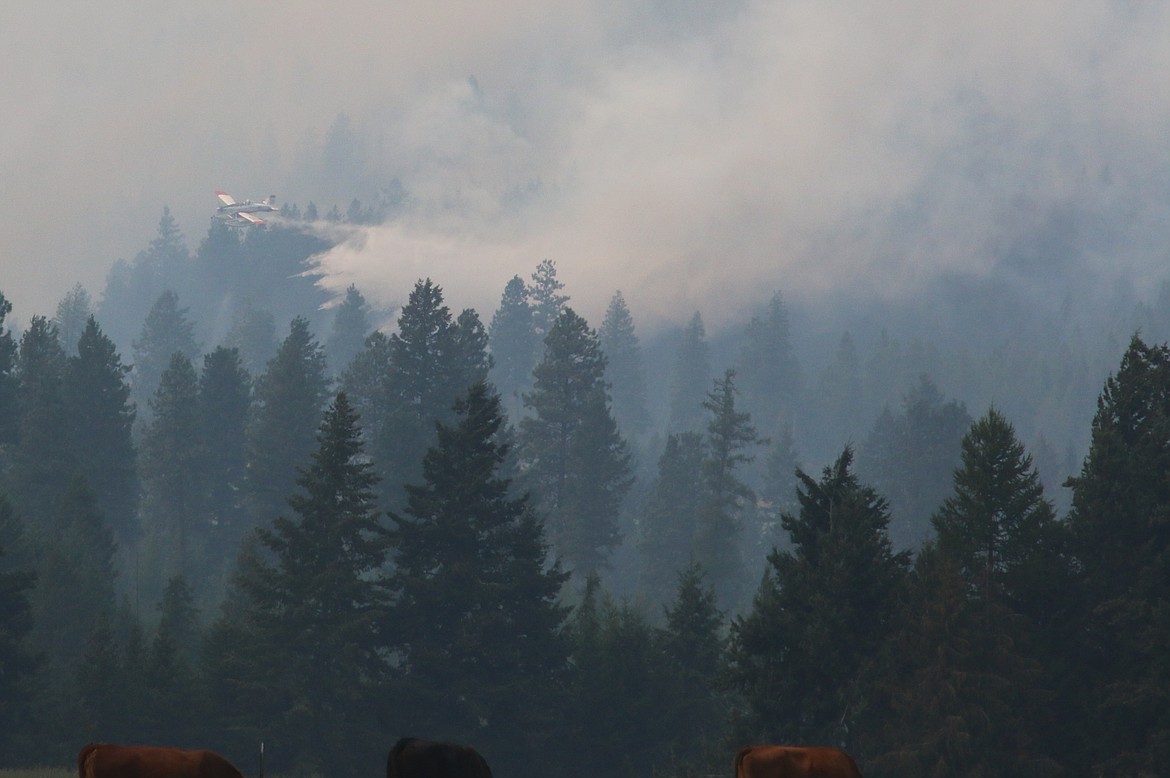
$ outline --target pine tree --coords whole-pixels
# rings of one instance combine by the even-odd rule
[[[905,584],[908,552],[894,553],[887,533],[889,513],[885,500],[851,473],[852,451],[847,448],[818,482],[801,472],[800,513],[783,515],[782,524],[792,537],[792,551],[774,550],[750,612],[732,620],[729,678],[733,688],[743,695],[746,706],[734,724],[740,737],[768,742],[835,743],[849,748],[873,681],[872,659],[892,633],[896,604]]]
[[[205,356],[199,381],[197,407],[200,434],[203,440],[207,475],[205,498],[209,525],[206,550],[208,581],[214,583],[211,594],[218,600],[248,523],[239,493],[246,480],[246,430],[251,401],[251,377],[243,366],[238,350],[221,346]]]
[[[708,572],[724,607],[732,605],[738,597],[742,582],[739,575],[742,565],[739,544],[743,526],[742,514],[755,500],[754,492],[737,474],[737,470],[752,461],[754,455],[747,453],[750,447],[767,443],[758,437],[749,415],[736,409],[735,370],[728,369],[722,380],[718,380],[702,405],[710,414],[705,459],[703,465],[704,497],[699,514],[695,537],[694,556]]]
[[[669,428],[675,432],[703,430],[705,422],[702,405],[712,376],[704,325],[700,313],[696,311],[683,331],[682,340],[676,352],[672,375],[670,405]]]
[[[531,277],[531,282],[527,288],[527,297],[531,310],[532,322],[535,339],[533,344],[535,349],[534,360],[539,361],[543,348],[543,344],[569,300],[569,296],[561,293],[565,285],[557,279],[556,265],[553,261],[546,259],[540,262]]]
[[[13,550],[9,544],[17,541],[22,533],[21,524],[5,496],[0,492],[0,669],[0,737],[0,750],[14,756],[17,750],[16,735],[28,730],[31,702],[35,689],[33,682],[38,663],[27,636],[35,624],[28,595],[37,581],[32,570],[13,564]]]
[[[5,328],[5,321],[12,309],[11,303],[0,292],[0,446],[16,441],[20,414],[19,409],[19,387],[18,360],[19,346],[10,329]]]
[[[649,428],[650,420],[646,405],[646,392],[640,344],[636,335],[632,316],[620,291],[612,296],[599,332],[600,345],[607,358],[606,379],[610,385],[613,399],[613,411],[620,427],[630,435],[642,435]]]
[[[723,764],[726,718],[721,712],[727,708],[721,687],[721,673],[724,666],[723,613],[718,609],[715,590],[708,582],[700,563],[692,562],[678,572],[674,599],[665,610],[666,623],[657,636],[667,664],[672,669],[667,701],[660,716],[669,723],[670,735],[668,745],[672,760],[697,772]]]
[[[617,521],[619,505],[630,485],[630,457],[609,410],[607,390],[604,380],[605,359],[595,332],[570,308],[566,308],[556,321],[546,341],[545,359],[534,370],[534,389],[523,399],[534,415],[521,420],[519,432],[521,466],[525,472],[524,485],[532,489],[538,509],[545,518],[553,545],[574,572],[584,577],[598,572],[620,540]]]
[[[25,517],[31,535],[36,537],[45,532],[44,521],[51,515],[76,466],[67,432],[68,426],[63,385],[66,359],[59,342],[56,327],[46,317],[35,315],[20,340],[17,368],[19,382],[17,400],[17,442],[12,453],[12,467],[9,482],[10,497],[19,514]]]
[[[1093,423],[1090,449],[1079,475],[1072,479],[1073,506],[1069,516],[1074,555],[1082,577],[1077,624],[1082,650],[1078,678],[1083,710],[1094,712],[1093,737],[1082,731],[1079,743],[1087,751],[1081,758],[1102,774],[1159,774],[1170,752],[1170,667],[1150,658],[1170,655],[1170,611],[1164,606],[1170,599],[1170,586],[1166,574],[1170,545],[1170,453],[1165,444],[1170,423],[1170,346],[1150,346],[1134,335],[1116,373],[1108,378],[1100,395]]]
[[[306,319],[297,316],[290,324],[289,333],[257,382],[252,413],[247,429],[248,479],[246,485],[246,500],[253,522],[258,525],[266,523],[281,513],[288,495],[294,493],[297,468],[307,462],[314,448],[315,434],[328,391],[325,356],[321,346],[313,337]]]
[[[278,349],[275,320],[271,311],[257,307],[251,300],[245,299],[235,312],[233,316],[231,327],[224,340],[223,346],[238,349],[245,369],[253,376],[258,376],[264,371],[268,363],[276,354]]]
[[[332,375],[340,376],[363,346],[366,338],[373,328],[370,322],[370,313],[368,304],[356,286],[351,284],[347,289],[343,301],[336,308],[331,335],[326,345],[326,350]]]
[[[568,613],[556,600],[567,576],[556,563],[549,567],[542,526],[523,497],[510,497],[508,481],[499,476],[508,448],[501,441],[503,422],[499,398],[481,381],[455,404],[455,424],[439,424],[437,444],[426,453],[422,485],[409,485],[407,510],[393,514],[394,571],[389,579],[397,598],[385,626],[393,649],[401,654],[411,715],[409,724],[448,737],[487,745],[494,753],[513,753],[510,767],[517,768],[547,747],[561,701],[557,699],[568,650],[559,631]]]
[[[698,518],[705,496],[703,485],[703,463],[706,456],[704,440],[698,433],[685,432],[669,436],[659,461],[657,475],[639,523],[640,533],[637,541],[641,559],[640,580],[643,593],[653,601],[661,601],[671,592],[680,574],[692,562]]]
[[[162,375],[168,368],[175,353],[180,353],[189,361],[194,360],[200,352],[195,339],[195,325],[187,318],[188,308],[179,308],[178,295],[170,290],[165,290],[158,298],[146,316],[141,332],[133,342],[132,395],[139,407],[150,407],[150,400],[158,388]]]
[[[151,400],[152,419],[143,433],[141,475],[143,486],[142,522],[147,546],[152,552],[155,579],[153,589],[161,594],[163,582],[177,576],[200,582],[211,561],[206,555],[205,540],[208,533],[208,449],[203,438],[199,405],[198,379],[191,361],[183,353],[175,351]]]
[[[522,395],[530,389],[532,368],[536,365],[538,341],[532,310],[529,304],[527,287],[519,276],[514,276],[505,286],[499,306],[492,318],[489,328],[489,342],[493,363],[491,378],[500,391],[508,415],[514,420],[519,420],[523,408]]]
[[[85,328],[88,318],[94,314],[94,306],[88,291],[80,284],[76,284],[58,303],[53,322],[57,327],[62,348],[67,353],[75,352],[78,341]]]
[[[113,341],[103,333],[91,316],[78,343],[78,354],[67,359],[62,388],[70,444],[78,475],[83,477],[93,491],[97,508],[122,542],[130,538],[137,532],[138,485],[135,450],[132,433],[136,410],[130,399],[130,387],[126,380],[130,368],[122,364]]]
[[[299,770],[328,768],[339,776],[355,775],[380,755],[377,704],[386,669],[376,629],[385,617],[388,599],[381,573],[388,543],[376,513],[373,489],[376,479],[364,453],[357,418],[344,393],[339,393],[323,416],[310,465],[299,473],[297,492],[287,500],[295,518],[282,514],[257,532],[258,544],[242,555],[232,591],[212,635],[209,662],[220,684],[252,686],[256,696],[234,713],[236,725],[255,732],[264,726],[277,753],[289,754]]]
[[[858,471],[889,499],[895,522],[891,529],[891,535],[898,548],[914,548],[930,535],[930,517],[948,494],[954,469],[959,464],[962,438],[971,422],[964,405],[956,401],[944,402],[942,394],[929,378],[923,374],[913,389],[904,397],[901,415],[894,415],[887,409],[878,419],[864,442],[858,461]]]
[[[747,327],[745,343],[741,352],[737,372],[743,397],[743,405],[766,434],[772,434],[786,424],[791,422],[801,383],[801,371],[792,346],[788,311],[780,293],[776,292],[769,302],[766,317],[752,317]]]

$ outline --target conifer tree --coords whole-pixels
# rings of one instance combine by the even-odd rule
[[[532,309],[529,304],[527,287],[519,276],[515,276],[505,285],[500,304],[492,318],[489,328],[489,342],[493,363],[491,378],[499,390],[507,413],[514,423],[519,419],[523,408],[522,395],[531,388],[531,372],[537,361],[538,343]]]
[[[133,342],[132,395],[140,408],[150,408],[150,401],[158,388],[162,375],[169,368],[174,353],[180,353],[190,362],[200,354],[195,338],[195,325],[187,318],[188,308],[179,308],[179,298],[175,292],[168,289],[159,296],[146,316],[141,332]]]
[[[639,435],[647,431],[651,422],[646,405],[646,392],[640,343],[635,332],[633,318],[622,294],[619,290],[612,296],[599,332],[600,345],[607,358],[606,379],[611,387],[614,415],[620,426],[628,435]]]
[[[61,344],[64,351],[68,354],[76,351],[78,341],[85,328],[88,318],[95,313],[93,302],[87,290],[80,284],[76,284],[58,303],[53,321],[58,330]]]
[[[765,444],[757,435],[749,414],[736,410],[735,370],[728,369],[722,379],[717,381],[703,404],[709,415],[706,455],[703,464],[704,493],[694,540],[694,555],[711,577],[721,602],[725,607],[733,604],[738,597],[742,583],[740,576],[742,561],[739,544],[743,526],[743,512],[755,499],[754,491],[736,474],[738,469],[754,460],[749,447]]]
[[[331,373],[335,376],[340,376],[363,346],[366,338],[372,329],[369,307],[364,297],[354,284],[347,288],[342,304],[338,305],[334,317],[332,329],[326,348]]]
[[[1073,488],[1073,506],[1069,516],[1074,555],[1081,574],[1077,645],[1083,647],[1077,679],[1084,711],[1094,711],[1093,737],[1082,732],[1078,742],[1088,751],[1080,757],[1101,774],[1158,774],[1170,749],[1170,666],[1150,658],[1170,655],[1170,580],[1166,575],[1170,546],[1170,453],[1165,444],[1170,423],[1170,346],[1147,344],[1134,335],[1116,373],[1109,377],[1100,395],[1093,423],[1090,449],[1079,474],[1069,481]]]
[[[176,576],[199,581],[207,571],[209,561],[204,545],[208,529],[208,450],[203,438],[199,404],[198,379],[190,359],[181,352],[175,351],[151,400],[152,419],[143,434],[141,475],[143,485],[142,524],[154,563],[154,590],[161,594],[163,582]]]
[[[384,618],[388,601],[382,574],[388,543],[376,513],[373,489],[376,478],[365,455],[357,418],[344,393],[339,393],[323,416],[309,466],[299,472],[298,489],[287,501],[293,517],[283,513],[257,532],[258,543],[242,553],[231,593],[213,632],[209,664],[220,684],[252,686],[256,694],[232,715],[244,731],[268,730],[275,749],[306,770],[328,767],[339,775],[356,775],[381,754],[377,705],[387,669],[376,630]]]
[[[247,501],[253,522],[257,525],[265,524],[282,512],[287,496],[295,491],[296,469],[308,461],[314,447],[315,436],[328,390],[324,352],[311,333],[307,319],[298,316],[290,324],[289,333],[257,382],[252,411],[247,430],[248,479],[246,485]]]
[[[91,316],[78,343],[78,354],[67,359],[62,390],[68,427],[69,441],[78,475],[84,477],[94,495],[97,508],[122,542],[137,533],[138,484],[135,449],[132,434],[136,410],[130,399],[130,389],[127,378],[130,368],[122,364],[113,341],[103,333]]]
[[[259,376],[265,370],[268,363],[275,355],[278,349],[275,320],[271,311],[259,307],[249,299],[245,299],[233,314],[232,324],[224,340],[224,346],[238,349],[244,367],[252,376]]]
[[[18,749],[15,734],[27,730],[32,699],[35,689],[33,681],[38,662],[27,637],[35,624],[28,595],[37,582],[33,571],[14,563],[13,546],[19,539],[23,531],[20,523],[6,497],[0,492],[0,669],[0,737],[0,750],[11,755]]]
[[[607,389],[604,379],[605,359],[595,332],[570,308],[563,310],[546,340],[545,357],[534,371],[534,389],[523,399],[534,415],[521,420],[519,432],[521,466],[525,472],[524,484],[533,491],[538,509],[545,517],[553,546],[577,575],[586,576],[596,573],[606,564],[608,554],[620,541],[617,518],[620,504],[630,485],[630,456],[609,410]]]
[[[535,335],[533,345],[535,349],[534,362],[540,360],[544,342],[570,298],[561,292],[565,284],[557,279],[556,263],[546,258],[540,262],[531,277],[531,282],[527,288],[527,297],[531,310],[533,330]]]
[[[637,542],[640,555],[640,583],[644,594],[653,601],[663,601],[676,583],[679,575],[692,562],[698,518],[705,496],[703,484],[703,463],[706,456],[704,440],[698,433],[685,432],[669,436],[658,464],[657,475],[639,523],[640,532]]]
[[[13,309],[11,304],[0,292],[0,446],[16,441],[20,414],[19,409],[19,387],[18,360],[19,346],[10,329],[6,328],[6,319]]]
[[[801,370],[793,349],[788,312],[780,292],[775,292],[768,305],[766,317],[753,316],[747,325],[745,342],[741,352],[737,371],[745,408],[765,434],[771,435],[791,420],[801,384]]]
[[[700,313],[696,311],[683,331],[681,342],[677,349],[673,366],[670,401],[669,429],[674,432],[691,431],[702,431],[706,421],[702,407],[712,375],[704,325]]]
[[[781,522],[792,538],[791,551],[774,550],[769,556],[769,566],[749,612],[732,620],[729,678],[733,688],[744,696],[746,707],[734,725],[740,738],[770,742],[821,742],[850,746],[873,679],[873,657],[893,631],[896,604],[905,584],[909,553],[894,554],[888,535],[889,512],[885,500],[851,473],[852,451],[847,448],[818,482],[801,472],[800,514],[784,514]]]
[[[549,567],[542,526],[524,497],[514,498],[499,472],[507,455],[499,398],[481,381],[456,403],[454,424],[439,423],[437,444],[425,454],[423,483],[407,487],[409,498],[405,512],[393,514],[394,569],[389,579],[397,600],[386,622],[386,633],[407,672],[405,680],[411,714],[410,725],[466,741],[484,743],[497,753],[513,753],[513,770],[546,747],[562,701],[556,697],[569,651],[560,632],[567,613],[557,598],[567,576],[556,563]]]
[[[31,537],[39,537],[45,530],[44,523],[53,510],[76,465],[68,436],[68,424],[63,386],[66,358],[59,342],[56,327],[45,317],[35,314],[20,340],[17,368],[19,381],[18,392],[17,442],[13,451],[9,488],[12,501],[19,515],[25,516]]]
[[[251,377],[243,366],[239,350],[220,346],[205,356],[199,381],[197,407],[200,434],[205,446],[207,479],[205,496],[209,522],[207,544],[208,579],[216,582],[213,593],[217,599],[226,580],[229,566],[234,560],[247,523],[245,513],[239,494],[246,480],[246,429],[251,400]]]

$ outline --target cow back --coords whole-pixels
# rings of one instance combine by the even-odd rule
[[[79,778],[243,778],[242,774],[226,759],[213,751],[150,746],[129,746],[110,744],[88,744],[79,751],[78,758]]]
[[[386,771],[387,778],[492,778],[492,773],[485,759],[473,748],[463,745],[408,737],[400,739],[389,752]]]
[[[844,750],[827,747],[805,747],[762,745],[749,745],[740,749],[735,758],[735,778],[863,778],[854,761]]]

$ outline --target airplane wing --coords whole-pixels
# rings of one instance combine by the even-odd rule
[[[253,224],[258,225],[264,224],[263,220],[260,219],[254,216],[250,213],[244,212],[240,212],[235,215]]]
[[[224,205],[229,206],[236,205],[236,202],[232,196],[223,191],[218,191],[218,189],[215,193],[219,199],[223,202]]]

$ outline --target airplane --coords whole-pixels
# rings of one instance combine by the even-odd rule
[[[238,202],[228,193],[217,190],[215,194],[223,204],[219,206],[213,218],[221,221],[229,226],[242,227],[254,227],[263,226],[265,222],[252,214],[266,212],[276,212],[280,210],[275,204],[276,197],[274,194],[262,201],[256,202],[249,200]]]

